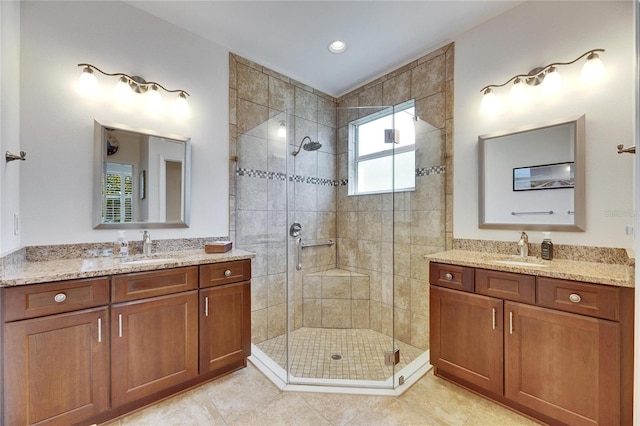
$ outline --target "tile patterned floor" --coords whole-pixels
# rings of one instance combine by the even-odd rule
[[[367,380],[385,381],[393,375],[393,366],[384,365],[384,352],[393,349],[393,339],[375,331],[367,329],[338,329],[316,328],[302,328],[292,332],[290,340],[291,372],[295,377],[304,378]],[[256,345],[282,368],[286,369],[286,336],[282,335]],[[396,367],[397,372],[424,352],[412,346],[396,341],[396,346],[400,351],[400,362]],[[330,357],[335,354],[340,354],[341,360],[335,360]]]
[[[337,425],[346,426],[365,425],[370,426],[385,425],[478,426],[532,426],[537,424],[459,387],[437,378],[430,372],[399,397],[287,392],[282,392],[250,364],[247,368],[211,382],[113,422],[109,426],[154,426],[191,425],[294,426]]]

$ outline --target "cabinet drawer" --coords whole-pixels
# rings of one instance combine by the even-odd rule
[[[85,279],[9,287],[4,289],[4,321],[11,321],[73,311],[108,304],[109,300],[109,280],[107,276],[98,278]]]
[[[200,287],[203,288],[227,284],[236,282],[247,281],[251,279],[251,260],[247,259],[248,260],[243,260],[210,264],[200,266]]]
[[[477,293],[509,300],[533,304],[535,303],[535,276],[491,270],[476,269],[476,291]]]
[[[189,290],[197,289],[198,277],[198,266],[176,268],[153,271],[117,275],[113,277],[112,297],[113,303],[176,293]]]
[[[430,262],[430,274],[429,278],[430,284],[468,292],[474,292],[474,268],[468,267]]]
[[[619,288],[617,287],[543,277],[538,277],[537,290],[537,295],[538,305],[560,310],[606,319],[618,321],[620,319],[619,304]]]

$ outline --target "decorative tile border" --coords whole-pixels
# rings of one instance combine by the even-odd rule
[[[444,174],[446,171],[446,166],[444,165],[438,165],[440,166],[435,166],[423,168],[416,169],[416,177],[423,176],[431,175]]]
[[[305,183],[326,186],[344,186],[348,185],[348,178],[336,180],[331,179],[298,175],[291,175],[288,179],[290,182]],[[287,180],[287,175],[285,173],[277,172],[271,172],[260,170],[241,168],[237,168],[236,171],[237,176],[275,180],[279,180],[283,181]],[[416,169],[416,177],[442,174],[446,173],[446,166],[443,165],[429,167]]]

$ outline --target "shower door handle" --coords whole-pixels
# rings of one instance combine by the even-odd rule
[[[296,247],[297,257],[296,270],[301,270],[302,268],[302,237],[301,239],[300,237],[296,239]]]

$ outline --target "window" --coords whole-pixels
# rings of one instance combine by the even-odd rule
[[[350,158],[349,195],[407,191],[415,189],[415,134],[414,121],[415,113],[414,100],[382,110],[354,121],[350,123],[350,141],[351,145]],[[385,131],[391,131],[395,129],[397,137],[394,143],[385,137]]]
[[[112,223],[133,222],[133,179],[132,166],[113,163],[107,163],[107,167],[105,185],[105,198],[103,204],[103,223]]]

